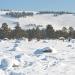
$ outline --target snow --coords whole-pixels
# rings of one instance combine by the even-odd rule
[[[5,75],[4,71],[0,70],[0,75]]]
[[[1,73],[0,75],[51,75],[49,74],[54,75],[75,75],[75,42],[74,38],[71,42],[69,42],[65,40],[64,42],[61,40],[42,40],[38,41],[36,40],[28,41],[27,39],[25,40],[20,40],[14,39],[16,40],[1,40],[0,43],[0,73]],[[51,54],[50,52],[48,53],[40,53],[39,49],[40,50],[49,49],[47,48],[51,48],[52,50]],[[38,49],[38,55],[35,53]],[[18,46],[15,46],[16,45]],[[70,45],[72,46],[69,46]]]
[[[66,14],[55,16],[53,15],[55,14],[41,14],[43,15],[36,14],[36,13],[35,11],[33,16],[22,17],[20,18],[13,18],[5,15],[5,13],[9,12],[11,11],[0,11],[0,28],[3,22],[4,24],[4,22],[8,23],[9,27],[13,29],[16,25],[16,24],[18,21],[22,29],[28,29],[35,28],[34,24],[36,24],[36,26],[40,25],[43,27],[41,28],[46,28],[47,24],[51,24],[54,28],[54,29],[58,30],[56,29],[60,29],[65,26],[66,27],[70,27],[71,26],[75,28],[75,23],[74,18],[75,20],[75,15],[73,14]],[[33,24],[33,26],[29,26],[29,24]],[[17,11],[12,11],[15,12]],[[20,12],[19,10],[18,12]],[[22,12],[22,11],[21,10],[21,12]]]
[[[69,42],[66,40],[64,41],[56,39],[54,40],[50,39],[52,40],[42,40],[38,41],[35,39],[31,41],[27,41],[29,40],[25,38],[21,40],[16,39],[12,40],[14,39],[9,40],[9,39],[4,40],[0,40],[0,75],[75,75],[75,39],[73,39]],[[51,24],[57,29],[67,25],[68,26],[66,27],[71,26],[75,27],[75,20],[74,22],[75,16],[71,14],[58,15],[60,16],[55,17],[51,14],[50,16],[50,14],[38,15],[35,14],[34,16],[30,17],[22,18],[24,17],[20,18],[13,18],[5,16],[3,16],[7,11],[6,12],[2,11],[0,11],[0,27],[2,23],[7,22],[9,26],[9,27],[13,28],[15,26],[14,22],[19,22],[22,28],[26,28],[25,27],[26,24],[30,24],[30,23],[32,24],[43,25],[44,28],[47,24]],[[42,51],[48,50],[50,49],[53,51],[51,52],[46,52],[46,53]]]
[[[29,17],[23,18],[19,18],[18,21],[22,27],[22,28],[26,26],[24,25],[32,24],[36,24],[38,27],[38,25],[42,25],[44,28],[49,24],[51,24],[54,28],[55,29],[60,29],[65,26],[66,27],[70,27],[71,26],[75,28],[74,24],[75,26],[75,20],[74,22],[75,16],[71,14],[66,14],[60,15],[56,17],[55,17],[51,14],[45,14],[43,15],[36,15]]]

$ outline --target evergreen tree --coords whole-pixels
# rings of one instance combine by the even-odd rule
[[[63,32],[61,30],[57,30],[55,33],[55,38],[63,37],[63,34],[62,36]]]
[[[38,41],[40,40],[42,36],[41,35],[41,31],[38,26],[36,29],[36,31],[35,35]]]
[[[0,29],[0,39],[3,39],[4,38],[4,34],[1,28]]]
[[[68,28],[64,27],[62,29],[62,36],[66,38],[68,37],[68,34],[67,29]]]
[[[54,30],[52,26],[53,25],[47,25],[46,32],[47,39],[48,38],[54,38]]]
[[[25,37],[25,31],[21,29],[21,28],[18,23],[15,28],[11,33],[12,33],[12,37],[15,38],[19,39],[20,38]]]
[[[71,27],[69,27],[69,37],[72,38],[74,37],[74,29]]]
[[[10,31],[11,33],[10,27],[9,29],[7,23],[3,23],[1,29],[2,34],[0,35],[4,38],[9,38],[10,36]]]
[[[62,32],[65,32],[63,33],[67,32],[67,28],[65,27],[63,27],[62,30]]]

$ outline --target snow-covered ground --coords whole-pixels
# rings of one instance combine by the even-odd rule
[[[55,29],[60,29],[65,26],[66,27],[70,27],[71,26],[75,28],[75,15],[73,14],[66,14],[55,16],[53,15],[55,14],[35,14],[32,16],[23,17],[19,18],[14,18],[4,15],[8,12],[11,12],[9,11],[0,11],[0,28],[2,24],[2,23],[6,22],[9,26],[10,28],[14,28],[16,26],[16,22],[19,22],[20,26],[24,29],[28,29],[32,27],[30,26],[27,27],[28,24],[34,24],[32,25],[36,24],[36,26],[41,25],[43,25],[41,26],[45,28],[47,25],[47,24],[51,24],[54,28]],[[15,12],[14,10],[13,12]],[[35,12],[34,11],[34,13],[35,13]],[[34,27],[34,26],[33,25],[33,27]]]
[[[29,41],[26,39],[20,40],[16,40],[17,39],[13,40],[0,40],[0,75],[75,75],[75,39],[74,39],[69,42],[66,39],[64,42],[61,40],[42,40],[38,41],[35,39],[31,41]],[[19,22],[20,26],[25,29],[28,24],[32,24],[41,25],[44,27],[46,27],[47,24],[51,24],[56,29],[60,29],[60,28],[65,26],[67,27],[71,26],[75,28],[75,15],[71,14],[66,14],[60,15],[55,17],[55,16],[52,15],[54,14],[48,14],[38,15],[34,14],[33,16],[17,18],[13,18],[11,17],[5,16],[5,13],[9,11],[0,11],[0,28],[2,24],[2,23],[6,22],[9,26],[11,28],[13,28],[17,25],[14,23]],[[49,49],[53,50],[50,52],[44,52],[44,50],[48,50]]]
[[[39,41],[35,40],[29,41],[26,39],[20,40],[16,40],[17,39],[13,40],[1,40],[0,43],[0,75],[75,75],[75,41],[74,39],[69,42],[66,40],[64,42],[61,40],[41,40]],[[40,50],[43,50],[47,48],[51,48],[52,50],[52,52],[46,53],[45,53],[41,51],[41,52],[40,54]]]

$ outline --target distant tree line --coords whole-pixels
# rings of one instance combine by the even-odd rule
[[[40,11],[36,14],[56,14],[60,15],[65,14],[75,14],[75,13],[71,12],[66,11],[68,12],[64,11]]]
[[[73,38],[75,38],[75,30],[71,27],[68,28],[68,29],[65,27],[62,28],[62,30],[57,30],[55,31],[52,26],[53,25],[46,25],[48,26],[44,29],[40,29],[38,26],[34,29],[33,27],[33,29],[23,30],[19,25],[18,23],[13,30],[8,27],[7,23],[3,23],[0,29],[0,39],[8,38],[9,39],[20,39],[24,37],[30,39],[28,40],[35,39],[36,37],[37,40],[44,39],[58,39],[59,37],[70,38],[68,37]]]
[[[7,12],[6,15],[8,16],[17,18],[29,16],[33,16],[34,14],[33,12],[29,12],[21,11],[13,11],[15,12],[11,11],[9,12]],[[56,16],[66,14],[74,14],[75,16],[75,13],[71,12],[59,11],[40,11],[35,14],[55,14],[53,15]]]
[[[33,12],[10,12],[6,13],[7,16],[14,17],[16,18],[29,16],[33,16]]]

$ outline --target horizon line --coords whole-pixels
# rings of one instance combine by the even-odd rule
[[[46,11],[48,12],[52,11],[51,12],[53,11],[54,12],[70,12],[75,13],[75,11],[63,10],[50,10],[52,9],[48,10],[41,10],[43,9],[39,10],[27,10],[23,8],[19,9],[13,8],[0,8],[0,11],[13,11],[11,10],[18,11],[36,11],[34,12],[38,11],[37,12],[43,11],[42,12]]]

